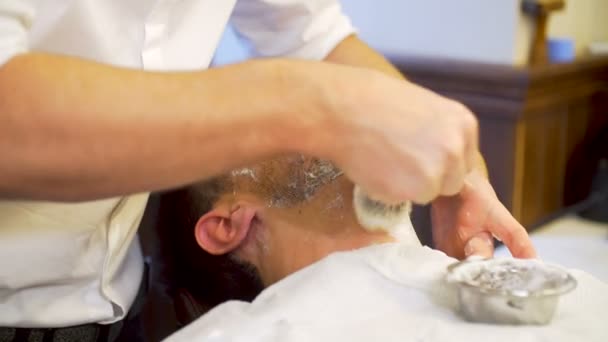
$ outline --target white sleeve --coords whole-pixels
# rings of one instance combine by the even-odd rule
[[[0,0],[0,66],[16,55],[22,53],[27,52],[29,48],[28,38],[31,25],[34,15],[34,9],[32,4],[27,0]]]
[[[251,44],[255,53],[259,56],[269,57],[274,56],[281,56],[320,60],[327,56],[337,44],[355,31],[349,19],[343,12],[339,0],[238,0],[231,19],[233,25],[237,32]]]

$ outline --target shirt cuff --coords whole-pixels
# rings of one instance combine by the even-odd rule
[[[240,37],[245,39],[255,56],[268,57],[274,57],[278,56],[295,58],[320,60],[324,58],[343,40],[348,36],[356,32],[349,19],[343,12],[339,2],[330,0],[284,1],[279,4],[268,0],[266,1],[255,1],[238,3],[232,18],[233,25]]]
[[[303,36],[305,43],[301,45],[295,50],[287,52],[284,56],[288,57],[297,58],[317,60],[323,60],[342,41],[349,36],[357,32],[351,23],[350,19],[344,15],[340,15],[325,32],[315,32],[311,29],[303,33]]]
[[[34,11],[32,7],[27,5],[27,2],[20,0],[2,0],[0,6],[0,66],[16,55],[24,53],[29,50],[28,38]]]

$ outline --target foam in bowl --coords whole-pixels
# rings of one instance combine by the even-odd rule
[[[571,276],[564,270],[556,266],[546,264],[538,260],[528,259],[504,259],[474,260],[464,262],[453,268],[447,277],[450,282],[457,282],[478,288],[483,292],[498,292],[521,296],[542,294],[559,294],[572,282]]]
[[[447,281],[456,285],[458,292],[459,311],[465,319],[475,322],[498,324],[548,324],[556,311],[559,296],[568,292],[576,287],[576,280],[564,270],[557,266],[546,264],[538,260],[501,258],[503,259],[482,259],[468,260],[456,263],[448,267]]]

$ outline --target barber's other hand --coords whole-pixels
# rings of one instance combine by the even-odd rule
[[[408,200],[421,204],[427,203],[441,195],[454,195],[460,191],[465,175],[471,170],[477,159],[478,143],[478,126],[474,115],[463,105],[409,82],[384,75],[378,72],[360,71],[350,68],[352,75],[342,78],[338,85],[328,91],[329,96],[337,96],[330,109],[335,114],[326,138],[322,139],[329,149],[329,158],[338,164],[350,178],[374,198],[391,203]]]
[[[431,213],[435,246],[450,256],[460,259],[472,255],[491,257],[494,251],[493,242],[493,236],[503,241],[514,257],[525,258],[535,258],[536,253],[527,232],[501,203],[498,199],[488,180],[479,171],[473,171],[466,177],[464,186],[458,195],[438,198],[432,204]]]

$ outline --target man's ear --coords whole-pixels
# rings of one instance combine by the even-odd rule
[[[200,218],[195,227],[195,235],[198,245],[209,253],[215,255],[219,255],[226,254],[236,249],[243,241],[251,228],[256,212],[254,208],[244,206],[240,206],[231,211],[228,209],[215,208]]]

